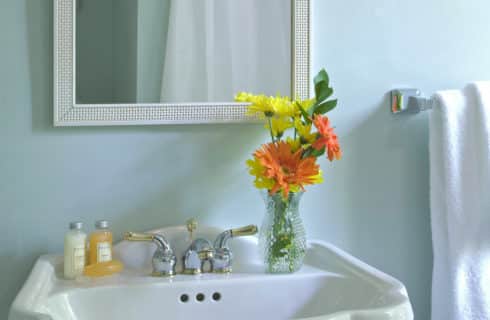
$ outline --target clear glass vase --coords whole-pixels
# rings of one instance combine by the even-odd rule
[[[259,237],[259,245],[264,262],[266,267],[266,271],[270,273],[291,273],[300,269],[303,264],[306,251],[306,238],[305,229],[299,213],[299,202],[304,192],[290,193],[287,199],[284,199],[280,191],[272,196],[267,192],[263,192],[263,196],[266,206],[266,211]]]

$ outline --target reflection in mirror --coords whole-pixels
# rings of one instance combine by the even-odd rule
[[[262,92],[269,95],[281,94],[290,96],[292,67],[291,46],[291,2],[283,0],[139,0],[78,0],[76,7],[76,104],[157,103],[232,102],[234,94],[239,91]]]

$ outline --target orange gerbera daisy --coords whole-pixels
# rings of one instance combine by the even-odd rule
[[[333,129],[330,125],[328,117],[324,116],[316,115],[314,118],[313,122],[315,126],[318,130],[319,136],[312,146],[315,150],[321,150],[325,147],[327,151],[327,156],[330,161],[336,160],[340,160],[342,156],[342,152],[338,140],[337,135],[335,134]]]
[[[283,141],[278,141],[280,142],[265,144],[253,154],[260,162],[265,169],[264,175],[268,178],[273,179],[274,185],[270,191],[271,194],[274,194],[282,189],[284,199],[287,198],[291,188],[299,188],[304,190],[304,186],[316,183],[319,172],[319,167],[316,163],[316,158],[310,157],[302,159],[302,149],[293,152],[290,144]]]

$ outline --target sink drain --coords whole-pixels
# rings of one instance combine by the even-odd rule
[[[195,300],[197,302],[204,302],[206,298],[205,294],[203,293],[198,293],[197,295],[196,293]],[[214,292],[211,297],[213,301],[217,301],[216,302],[220,301],[222,297],[220,292]],[[181,295],[180,296],[180,302],[185,303],[189,302],[190,298],[188,294],[183,294]]]
[[[215,292],[212,296],[212,299],[215,301],[219,301],[221,298],[221,294],[219,292]]]
[[[180,301],[184,303],[188,302],[189,300],[189,296],[186,294],[182,294],[180,297]]]
[[[203,302],[205,299],[205,295],[202,293],[200,293],[196,295],[196,300],[199,302]]]

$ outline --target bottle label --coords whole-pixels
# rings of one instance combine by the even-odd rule
[[[111,261],[112,259],[112,257],[111,246],[109,242],[101,242],[97,244],[97,263]]]
[[[86,257],[85,256],[85,247],[74,247],[73,250],[72,259],[73,257],[73,269],[76,274],[82,274],[85,266]]]

